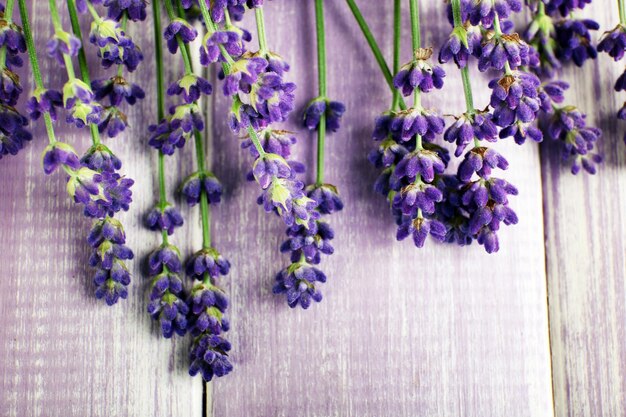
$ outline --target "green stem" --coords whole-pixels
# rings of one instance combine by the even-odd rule
[[[542,0],[538,2],[538,7],[537,16],[544,16],[545,14],[545,5]],[[617,1],[621,1],[623,0],[619,0]]]
[[[323,0],[315,0],[316,25],[317,41],[318,73],[318,80],[319,96],[326,101],[327,90],[326,67],[326,47],[325,36],[324,9]],[[316,184],[319,185],[323,184],[324,172],[325,139],[326,135],[326,112],[323,112],[318,126],[317,137],[317,169]]]
[[[499,16],[497,12],[495,12],[494,23],[493,21],[494,32],[497,38],[500,38],[503,34],[501,30],[500,24],[500,20]],[[512,71],[509,62],[507,61],[509,60],[505,61],[505,72],[507,75],[511,75]]]
[[[80,41],[81,47],[78,52],[78,58],[79,66],[82,78],[82,81],[89,85],[91,84],[90,81],[89,69],[84,49],[82,46],[83,42],[81,30],[75,0],[67,0],[68,13],[69,13],[72,30],[74,35]],[[93,144],[99,144],[101,141],[97,125],[93,124],[90,124],[90,131]],[[50,0],[50,3],[55,3],[54,7],[56,8],[56,0]],[[71,65],[73,72],[73,66]],[[66,65],[67,67],[67,60]]]
[[[153,19],[155,50],[155,60],[157,83],[157,117],[160,122],[165,116],[165,90],[162,52],[163,48],[161,28],[161,7],[160,0],[155,0],[153,7]],[[159,149],[158,156],[159,199],[159,206],[163,209],[167,203],[167,195],[165,177],[165,155]],[[166,230],[162,230],[162,240],[164,244],[168,244],[168,235]]]
[[[93,18],[96,23],[98,23],[102,22],[102,18],[100,16],[97,12],[97,11],[91,3],[91,1],[87,0],[86,1],[87,7],[89,12]]]
[[[51,16],[55,32],[63,32],[63,29],[57,6],[56,0],[49,0],[49,9]],[[73,81],[76,77],[71,57],[67,54],[63,54],[63,58],[69,80]]]
[[[468,113],[473,114],[475,110],[474,106],[472,89],[470,80],[469,75],[469,70],[467,66],[460,69],[462,78],[466,107]],[[461,15],[461,7],[460,0],[452,0],[452,7],[454,24],[455,28],[462,28],[463,26]]]
[[[126,32],[128,24],[128,13],[124,12],[121,20],[121,24],[120,26],[122,31]],[[118,77],[122,77],[124,68],[124,64],[119,64],[117,70],[117,75]]]
[[[410,4],[411,27],[412,31],[412,46],[414,51],[422,47],[421,46],[420,19],[419,16],[419,0],[409,0]]]
[[[206,249],[210,248],[211,244],[210,223],[208,199],[206,191],[202,190],[200,198],[201,221],[202,225],[203,241],[203,248]],[[203,175],[206,173],[205,156],[202,134],[198,131],[194,130],[195,152],[198,171]],[[186,75],[193,74],[193,66],[186,46],[180,37],[177,36],[178,45],[183,59]],[[169,21],[173,21],[177,16],[171,0],[163,0],[168,14]],[[158,0],[155,3],[155,7],[158,7]]]
[[[401,19],[402,15],[401,4],[401,0],[394,0],[394,43],[393,66],[393,73],[396,74],[400,71],[400,61],[401,39]],[[393,88],[393,93],[392,110],[397,111],[400,105],[400,101],[401,97],[399,89]]]
[[[19,0],[19,8],[23,31],[25,40],[30,63],[31,63],[33,77],[35,82],[36,89],[41,90],[45,89],[42,76],[36,52],[35,44],[30,26],[28,11],[25,0]],[[44,112],[43,116],[49,141],[52,144],[56,143],[55,133],[50,115],[48,112]]]
[[[419,15],[419,4],[418,0],[409,0],[410,4],[410,12],[412,35],[412,42],[413,52],[415,53],[421,46],[420,20]],[[421,107],[421,92],[419,88],[416,88],[414,92],[414,107],[416,108]]]
[[[14,0],[7,0],[5,7],[4,14],[4,18],[8,26],[12,23],[12,18],[14,6]],[[4,45],[0,50],[0,67],[4,68],[6,64],[6,59],[7,49]]]
[[[373,54],[388,85],[392,92],[394,91],[393,81],[393,77],[380,48],[377,43],[372,33],[359,8],[356,4],[354,0],[346,0],[346,1],[366,40]],[[400,109],[406,109],[406,105],[401,97],[400,100]]]
[[[625,0],[618,0],[618,4],[620,21],[621,25],[626,26],[626,4]]]
[[[264,14],[263,7],[256,7],[255,10],[255,14],[258,40],[259,44],[259,48],[261,55],[266,55],[267,51],[268,53],[266,35]]]

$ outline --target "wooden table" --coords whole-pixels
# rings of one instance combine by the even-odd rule
[[[250,160],[226,125],[227,101],[217,93],[206,103],[213,168],[226,187],[226,197],[212,217],[216,245],[233,263],[226,285],[232,304],[230,310],[233,374],[207,385],[187,375],[187,339],[162,340],[145,310],[148,285],[141,264],[157,243],[157,235],[142,227],[142,216],[155,200],[155,152],[147,147],[147,126],[157,119],[152,96],[130,111],[131,128],[126,136],[109,142],[125,163],[126,173],[136,180],[132,210],[121,217],[136,255],[130,298],[111,309],[94,300],[85,237],[90,226],[65,194],[63,175],[43,176],[39,158],[46,143],[43,125],[37,124],[34,141],[20,155],[0,160],[0,211],[2,263],[0,285],[0,416],[316,416],[473,417],[626,416],[626,330],[625,325],[626,149],[622,140],[625,127],[612,117],[625,98],[611,90],[623,67],[604,55],[580,69],[567,67],[562,76],[573,85],[566,98],[589,114],[588,121],[605,129],[600,148],[607,159],[597,176],[571,176],[551,144],[517,146],[508,140],[498,146],[511,162],[506,177],[521,190],[512,203],[521,221],[501,232],[501,252],[489,256],[477,245],[466,248],[429,243],[423,250],[395,240],[394,226],[385,201],[371,190],[376,173],[366,160],[374,117],[388,106],[390,94],[344,1],[327,1],[330,94],[349,107],[341,132],[328,138],[327,179],[340,187],[347,209],[330,219],[336,229],[335,254],[322,263],[330,279],[323,289],[325,300],[308,311],[292,310],[270,292],[274,276],[289,260],[278,252],[284,227],[255,204],[257,188],[243,179]],[[275,1],[267,6],[269,43],[294,65],[290,77],[298,82],[298,109],[316,94],[313,1]],[[392,1],[358,1],[388,57],[392,48]],[[464,109],[459,72],[447,65],[446,87],[424,99],[448,115]],[[423,1],[424,43],[438,47],[448,32],[442,1]],[[152,29],[149,20],[132,31],[148,58],[132,79],[154,92]],[[174,238],[185,255],[200,246],[198,213],[180,204],[188,224]],[[51,29],[46,2],[33,2],[34,28],[41,56]],[[599,21],[603,29],[612,28],[618,19],[615,2],[597,0],[583,14]],[[167,161],[169,182],[172,188],[191,170],[192,148]],[[290,128],[300,130],[297,155],[313,167],[315,137],[301,131],[296,114]],[[89,145],[86,132],[65,128],[58,135],[82,151]],[[59,87],[63,79],[61,68],[47,58],[43,66],[48,84]],[[472,71],[478,106],[487,105],[486,77]],[[179,60],[168,57],[168,83],[179,73]],[[89,46],[89,58],[95,63],[95,51]]]

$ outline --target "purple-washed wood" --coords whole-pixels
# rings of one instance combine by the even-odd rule
[[[156,155],[146,148],[147,125],[156,119],[155,102],[152,97],[131,110],[129,116],[133,125],[127,135],[108,142],[124,162],[124,171],[136,181],[132,211],[121,216],[128,235],[128,244],[135,250],[136,260],[130,263],[134,276],[129,299],[111,308],[93,299],[92,270],[87,265],[89,253],[86,238],[91,225],[66,195],[63,174],[44,176],[39,156],[48,142],[43,124],[37,122],[33,141],[16,157],[7,157],[0,161],[2,184],[0,191],[1,235],[0,250],[4,253],[0,291],[0,415],[13,417],[32,416],[200,416],[202,412],[202,383],[187,376],[186,342],[170,342],[159,337],[146,311],[147,281],[140,271],[141,262],[156,243],[156,235],[142,228],[142,215],[153,202],[156,187],[151,168],[156,162]],[[45,56],[45,42],[52,32],[46,1],[32,1],[32,15],[34,30],[47,86],[61,88],[65,71]],[[151,22],[147,20],[144,30],[131,30],[144,50],[146,61],[141,70],[129,77],[154,92],[153,57]],[[58,138],[74,145],[80,153],[89,146],[88,131],[64,127],[58,129]],[[186,254],[200,241],[195,222],[190,221],[189,239],[178,242]],[[192,157],[188,154],[178,168],[171,167],[171,185],[186,172]],[[96,65],[95,49],[89,44],[86,49],[91,62]],[[29,77],[22,76],[26,97],[30,91]],[[65,15],[65,2],[58,3]]]
[[[512,202],[519,215],[521,224],[502,230],[502,252],[489,256],[477,245],[461,248],[430,243],[422,250],[395,241],[395,229],[385,201],[371,190],[376,175],[365,157],[373,145],[370,138],[374,117],[388,107],[391,98],[367,47],[344,2],[328,0],[329,95],[346,103],[348,110],[341,131],[327,139],[327,181],[340,186],[347,208],[329,219],[336,231],[335,254],[320,265],[330,278],[323,289],[325,300],[306,311],[288,309],[283,298],[271,295],[274,275],[288,263],[288,257],[277,252],[284,235],[280,221],[256,206],[257,186],[245,182],[243,173],[250,168],[250,160],[226,125],[227,102],[216,94],[213,117],[215,125],[213,167],[228,189],[225,201],[214,213],[215,243],[233,264],[227,288],[232,299],[230,310],[233,374],[214,382],[209,407],[215,416],[461,416],[553,416],[547,315],[539,157],[535,146],[519,147],[508,142],[501,148],[512,165],[506,177],[519,186],[520,196]],[[313,2],[269,2],[266,9],[269,44],[293,64],[292,78],[298,82],[298,109],[315,96],[316,86]],[[445,90],[429,94],[423,101],[447,114],[460,112],[465,107],[459,74],[450,66]],[[386,52],[390,57],[392,2],[363,1],[358,1]],[[442,1],[423,1],[424,44],[438,46],[449,31]],[[298,155],[313,168],[315,136],[299,132]],[[474,86],[482,86],[476,97],[477,106],[486,106],[485,80],[474,75]],[[297,114],[287,128],[299,129]]]
[[[623,62],[616,63],[604,53],[597,61],[586,64],[583,69],[567,68],[564,78],[574,86],[574,91],[567,94],[567,102],[576,104],[588,115],[588,123],[601,127],[604,132],[600,148],[606,160],[596,176],[581,175],[572,177],[565,167],[559,167],[560,157],[558,150],[546,145],[542,157],[548,281],[556,415],[576,417],[591,416],[626,416],[626,289],[625,284],[626,270],[626,148],[623,141],[624,125],[614,117],[626,98],[626,94],[613,91],[614,82],[624,69]],[[602,28],[599,32],[613,28],[618,21],[617,1],[597,1],[584,10],[584,16],[597,20]]]

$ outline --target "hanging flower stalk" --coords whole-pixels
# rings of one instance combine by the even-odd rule
[[[296,225],[287,228],[288,239],[281,245],[281,252],[291,252],[291,264],[278,273],[273,291],[278,294],[285,293],[288,305],[293,308],[299,305],[305,309],[309,307],[312,301],[321,302],[322,296],[317,284],[326,281],[326,275],[316,267],[321,261],[321,255],[331,255],[334,251],[330,241],[334,238],[334,231],[326,221],[321,220],[321,215],[329,215],[342,209],[343,205],[335,186],[324,182],[324,172],[325,140],[327,132],[336,132],[339,128],[341,117],[345,111],[345,107],[341,102],[332,101],[327,98],[326,55],[325,33],[323,0],[316,0],[316,20],[319,96],[310,102],[304,112],[304,126],[311,130],[317,130],[317,167],[316,182],[304,188],[308,196],[318,204],[315,210],[319,213],[320,219],[314,221],[311,227]],[[276,151],[279,155],[283,147],[277,147]],[[281,154],[284,159],[290,155]]]
[[[104,133],[111,138],[116,137],[128,127],[128,119],[126,115],[121,109],[123,102],[132,106],[145,97],[143,89],[138,85],[128,81],[124,76],[124,70],[131,72],[135,71],[143,59],[143,55],[140,49],[126,32],[129,20],[134,22],[144,20],[146,16],[146,3],[142,1],[127,2],[94,0],[81,0],[78,4],[78,10],[82,12],[88,12],[92,19],[89,40],[97,49],[97,54],[104,69],[116,68],[116,74],[108,78],[94,80],[91,84],[96,99],[103,107],[102,116],[98,126],[100,133]],[[102,17],[94,5],[103,3],[107,10],[107,17]]]
[[[13,22],[12,18],[15,0],[8,0],[5,5],[0,2],[0,119],[4,121],[0,126],[0,159],[6,155],[16,155],[32,137],[27,127],[29,121],[15,107],[23,90],[20,79],[15,70],[23,65],[22,55],[26,50],[26,43],[20,26]]]
[[[55,27],[55,35],[52,42],[63,38],[65,46],[61,48],[69,79],[63,89],[63,96],[59,92],[45,89],[38,61],[28,17],[27,7],[24,0],[18,0],[24,28],[24,34],[35,83],[35,91],[27,106],[32,118],[36,119],[43,116],[49,142],[43,154],[43,164],[44,172],[49,175],[60,167],[68,174],[67,191],[76,203],[83,205],[85,216],[95,219],[92,229],[87,240],[93,249],[89,264],[96,269],[94,280],[97,287],[95,294],[97,298],[104,298],[107,304],[113,305],[121,298],[126,298],[128,294],[127,287],[131,280],[125,262],[133,257],[132,251],[125,245],[125,232],[120,222],[112,217],[120,210],[127,210],[131,199],[130,187],[133,181],[124,178],[115,173],[115,166],[121,166],[121,162],[111,153],[101,153],[90,149],[80,161],[72,146],[56,139],[53,122],[57,117],[56,108],[64,102],[69,113],[67,117],[69,123],[75,123],[80,126],[91,123],[90,115],[94,107],[90,105],[92,97],[88,86],[74,75],[71,55],[77,51],[76,38],[63,31],[55,1],[50,1],[50,11]],[[98,135],[92,135],[94,145],[99,143]]]
[[[619,15],[619,22],[615,28],[604,33],[599,43],[597,48],[599,52],[605,52],[617,62],[622,60],[626,51],[626,4],[624,0],[617,0]],[[617,78],[614,88],[616,92],[626,91],[626,70]],[[626,101],[617,113],[618,120],[626,120]],[[626,143],[626,134],[623,141]]]

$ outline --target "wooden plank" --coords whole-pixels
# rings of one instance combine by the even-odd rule
[[[141,271],[142,261],[157,244],[157,235],[144,229],[142,225],[143,214],[153,203],[157,185],[153,175],[157,154],[147,149],[147,125],[156,121],[155,100],[149,99],[133,108],[129,116],[134,126],[123,137],[109,142],[125,164],[125,172],[136,181],[132,211],[120,216],[129,237],[128,244],[135,250],[136,260],[130,263],[133,270],[133,282],[128,299],[111,308],[93,299],[92,273],[87,264],[89,253],[85,239],[90,227],[77,206],[71,203],[65,193],[65,183],[61,174],[45,177],[40,165],[40,155],[47,143],[42,123],[37,124],[34,141],[19,155],[0,160],[0,176],[3,180],[0,201],[2,239],[0,249],[4,252],[3,277],[0,281],[0,359],[0,413],[4,416],[200,416],[202,412],[202,383],[187,376],[187,342],[172,342],[160,338],[146,311],[148,283]],[[149,20],[141,30],[131,30],[147,56],[142,69],[130,77],[154,92],[152,33]],[[46,2],[33,2],[33,22],[40,58],[44,58],[44,44],[52,30]],[[63,127],[58,133],[61,139],[75,145],[80,152],[89,146],[87,131]],[[47,84],[60,88],[64,79],[62,68],[45,58],[43,68]],[[196,222],[192,220],[187,227],[187,239],[176,239],[184,254],[189,252],[200,243]],[[187,149],[185,156],[176,167],[171,163],[171,185],[186,172],[193,159]],[[89,59],[96,65],[95,49],[88,45]],[[31,87],[25,85],[25,96]],[[169,65],[172,72],[178,68]]]
[[[215,171],[228,189],[224,203],[214,214],[217,245],[233,264],[227,287],[232,301],[230,310],[233,374],[214,382],[210,410],[214,416],[469,416],[553,416],[544,259],[540,166],[537,148],[506,143],[501,148],[512,165],[506,176],[521,189],[513,204],[521,220],[517,226],[503,229],[501,253],[488,256],[477,244],[467,249],[430,243],[420,251],[407,242],[395,243],[395,229],[384,200],[371,191],[376,174],[365,158],[373,144],[370,138],[374,117],[388,106],[391,97],[344,2],[327,2],[330,95],[345,102],[349,109],[341,132],[328,139],[327,179],[342,189],[346,210],[330,219],[336,230],[336,254],[321,263],[330,280],[323,288],[325,299],[307,311],[290,311],[283,299],[271,295],[274,274],[288,263],[287,257],[278,253],[284,227],[255,204],[258,189],[242,179],[251,162],[226,125],[227,102],[215,96]],[[293,64],[291,78],[298,81],[298,108],[315,95],[313,2],[269,2],[266,12],[270,45]],[[389,57],[392,47],[391,2],[358,1]],[[439,45],[450,29],[444,19],[443,2],[421,2],[426,44]],[[463,110],[461,80],[451,66],[445,89],[424,99],[447,114]],[[313,167],[314,136],[302,133],[297,147],[300,158]],[[473,82],[482,84],[476,105],[486,105],[485,79],[476,75]],[[298,125],[288,124],[286,128],[299,129]]]
[[[605,134],[599,147],[607,160],[595,177],[582,174],[576,177],[568,174],[567,169],[561,165],[558,150],[546,145],[542,156],[547,262],[550,322],[552,341],[555,404],[557,416],[626,416],[626,314],[624,277],[626,278],[626,247],[624,240],[626,233],[626,153],[623,141],[624,125],[616,120],[614,115],[626,99],[625,95],[614,93],[613,84],[624,68],[623,63],[616,63],[603,53],[596,62],[586,64],[583,69],[567,68],[563,77],[577,87],[567,95],[568,101],[579,106],[588,116],[588,122],[603,129]],[[584,10],[583,15],[598,21],[603,31],[614,27],[618,19],[616,2],[596,2]]]

